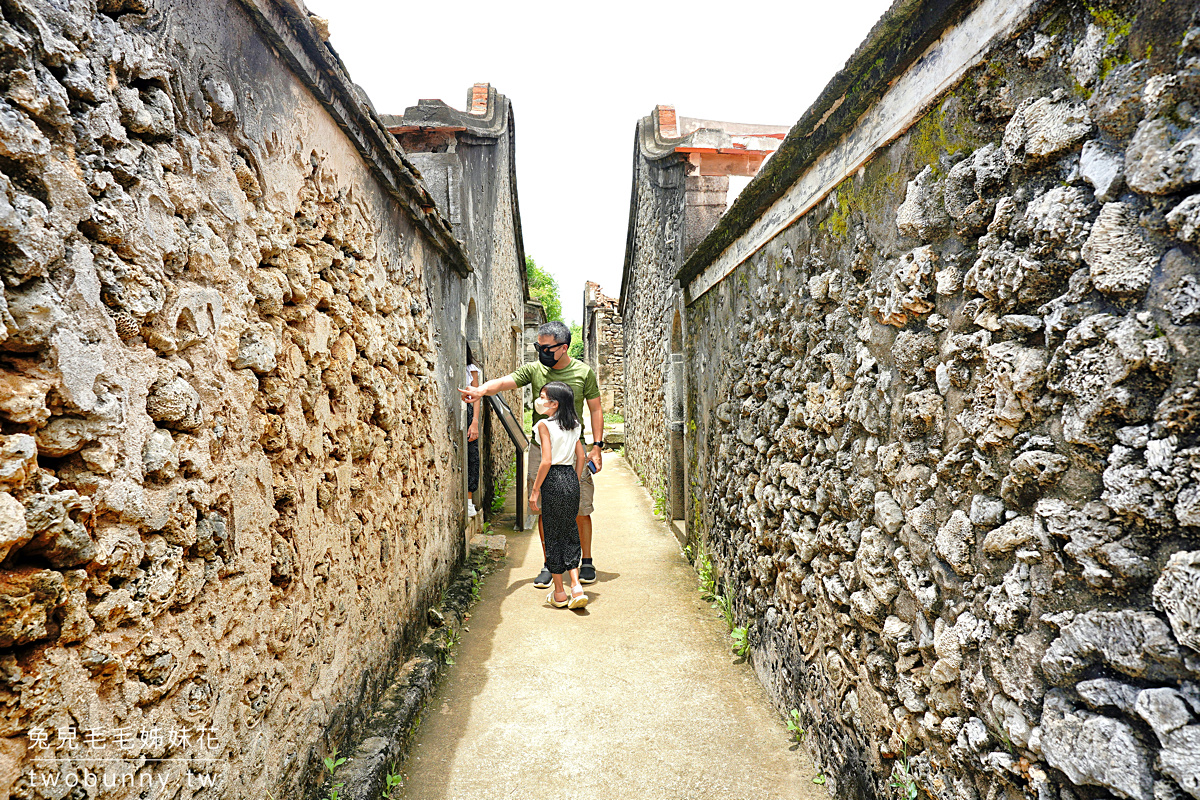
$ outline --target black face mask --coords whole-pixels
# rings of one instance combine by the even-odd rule
[[[558,359],[550,352],[560,345],[554,345],[544,349],[542,345],[537,345],[539,362],[546,367],[551,368],[555,365]]]

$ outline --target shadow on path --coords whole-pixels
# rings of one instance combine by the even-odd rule
[[[407,777],[403,797],[412,800],[464,800],[468,798],[666,799],[825,798],[806,756],[792,749],[787,733],[750,668],[732,655],[724,625],[698,595],[695,576],[666,525],[652,516],[650,499],[622,458],[609,455],[597,480],[594,547],[599,580],[587,588],[590,605],[577,613],[547,605],[546,590],[531,587],[543,559],[536,532],[495,531],[509,536],[509,556],[505,565],[487,578],[453,666],[427,709],[404,768]]]

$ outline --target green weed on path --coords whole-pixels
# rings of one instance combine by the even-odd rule
[[[508,492],[511,488],[515,478],[516,466],[515,462],[509,465],[502,478],[497,483],[494,488],[493,497],[490,508],[493,514],[497,514],[503,511]]]
[[[340,796],[339,792],[345,786],[344,782],[332,783],[337,769],[347,761],[346,757],[338,758],[338,750],[336,747],[331,749],[331,755],[323,759],[323,764],[328,778],[332,785],[323,800],[339,800]]]
[[[398,800],[398,794],[394,799],[392,791],[401,788],[403,783],[403,777],[398,773],[389,771],[385,779],[386,783],[386,787],[381,797],[381,800]]]
[[[802,743],[806,735],[806,731],[801,724],[800,711],[794,708],[789,711],[786,721],[786,726],[793,740],[797,743]]]
[[[732,645],[732,652],[740,657],[744,658],[748,656],[750,646],[747,626],[738,626],[733,629],[731,633]]]
[[[902,800],[916,800],[919,792],[915,777],[912,773],[907,752],[907,740],[905,740],[903,753],[900,759],[893,765],[890,786],[898,790]]]

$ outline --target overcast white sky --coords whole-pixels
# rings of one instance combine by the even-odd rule
[[[658,104],[673,104],[681,116],[791,126],[848,58],[889,4],[884,0],[690,3],[616,2],[594,3],[478,1],[304,0],[311,12],[330,20],[330,40],[380,113],[400,114],[420,98],[438,98],[461,110],[473,82],[489,82],[513,102],[516,128],[518,186],[526,252],[558,280],[567,321],[580,321],[584,280],[598,281],[607,295],[619,295],[631,191],[633,142],[636,123]]]

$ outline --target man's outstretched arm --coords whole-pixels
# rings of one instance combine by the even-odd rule
[[[470,386],[458,390],[462,396],[463,402],[468,403],[474,402],[482,397],[494,395],[500,392],[513,390],[518,388],[516,382],[510,375],[492,379],[477,387]]]

